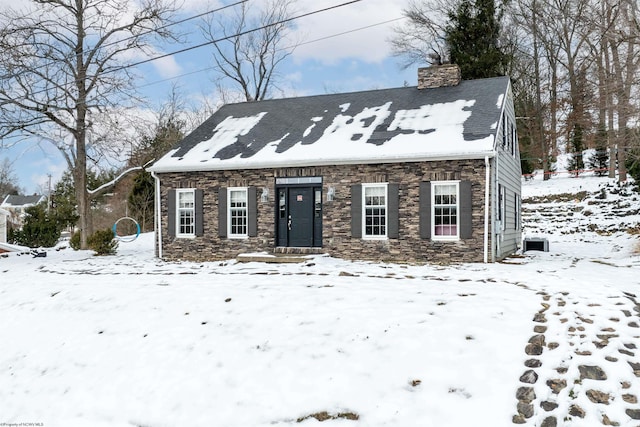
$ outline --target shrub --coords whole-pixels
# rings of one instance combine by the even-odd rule
[[[81,235],[80,231],[75,231],[72,235],[69,242],[69,246],[73,249],[75,250],[79,250],[81,246]]]
[[[107,229],[99,230],[95,232],[90,236],[88,238],[87,243],[90,249],[94,250],[96,253],[96,255],[111,255],[115,254],[118,246],[118,242],[114,239],[114,235],[111,229]]]
[[[23,226],[21,230],[11,230],[8,236],[8,242],[33,248],[38,247],[53,247],[58,241],[60,237],[60,229],[56,221],[43,205],[36,205],[25,209],[25,217]]]

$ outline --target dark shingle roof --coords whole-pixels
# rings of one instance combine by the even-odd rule
[[[200,170],[291,166],[303,165],[383,161],[388,158],[397,161],[418,158],[476,155],[493,150],[493,143],[502,108],[509,86],[507,76],[488,79],[462,81],[458,86],[419,90],[415,87],[410,87],[272,100],[225,105],[185,138],[169,153],[155,164],[152,169],[161,172],[176,170]]]
[[[31,195],[27,196],[21,195],[8,195],[1,204],[5,207],[14,207],[29,206],[37,204],[42,201],[43,195]]]

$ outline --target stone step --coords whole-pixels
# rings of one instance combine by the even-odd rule
[[[252,262],[275,263],[302,263],[316,256],[326,254],[321,248],[303,248],[283,247],[274,248],[273,254],[265,253],[253,253],[239,254],[236,258],[238,262]]]

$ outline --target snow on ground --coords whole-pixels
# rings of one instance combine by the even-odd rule
[[[42,423],[45,427],[102,426],[126,427],[221,426],[512,426],[519,409],[526,412],[528,403],[515,398],[520,387],[531,387],[535,393],[525,425],[538,426],[553,416],[559,426],[602,426],[603,415],[622,426],[634,426],[640,391],[639,351],[640,324],[640,257],[634,252],[639,237],[610,227],[617,221],[638,226],[640,199],[610,194],[603,205],[593,197],[572,201],[541,201],[532,197],[581,190],[594,195],[611,181],[597,178],[551,179],[524,182],[525,233],[549,237],[550,252],[529,252],[496,264],[463,264],[450,266],[377,264],[316,257],[300,264],[162,262],[154,258],[152,236],[146,233],[133,243],[121,243],[116,257],[94,257],[89,251],[51,250],[45,259],[13,254],[0,260],[0,423]],[[532,356],[526,352],[535,327],[547,327],[542,354]],[[599,366],[606,374],[606,380],[581,378],[580,366]],[[539,377],[533,385],[522,381],[528,359],[538,359],[543,365],[530,369]],[[593,403],[589,389],[608,395],[607,403]],[[610,203],[619,207],[616,219]]]

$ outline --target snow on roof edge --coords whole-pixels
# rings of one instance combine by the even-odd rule
[[[300,160],[294,160],[287,162],[254,162],[250,164],[228,163],[223,162],[216,164],[201,164],[197,165],[189,164],[179,167],[173,166],[151,166],[148,170],[157,173],[212,171],[250,169],[252,170],[261,169],[296,167],[331,166],[365,164],[392,163],[455,160],[484,159],[485,157],[494,158],[496,153],[493,149],[491,150],[463,153],[439,153],[433,156],[397,157],[387,157],[369,158],[365,160],[361,158],[346,158],[338,160],[332,159],[318,159],[314,161],[310,159]]]

